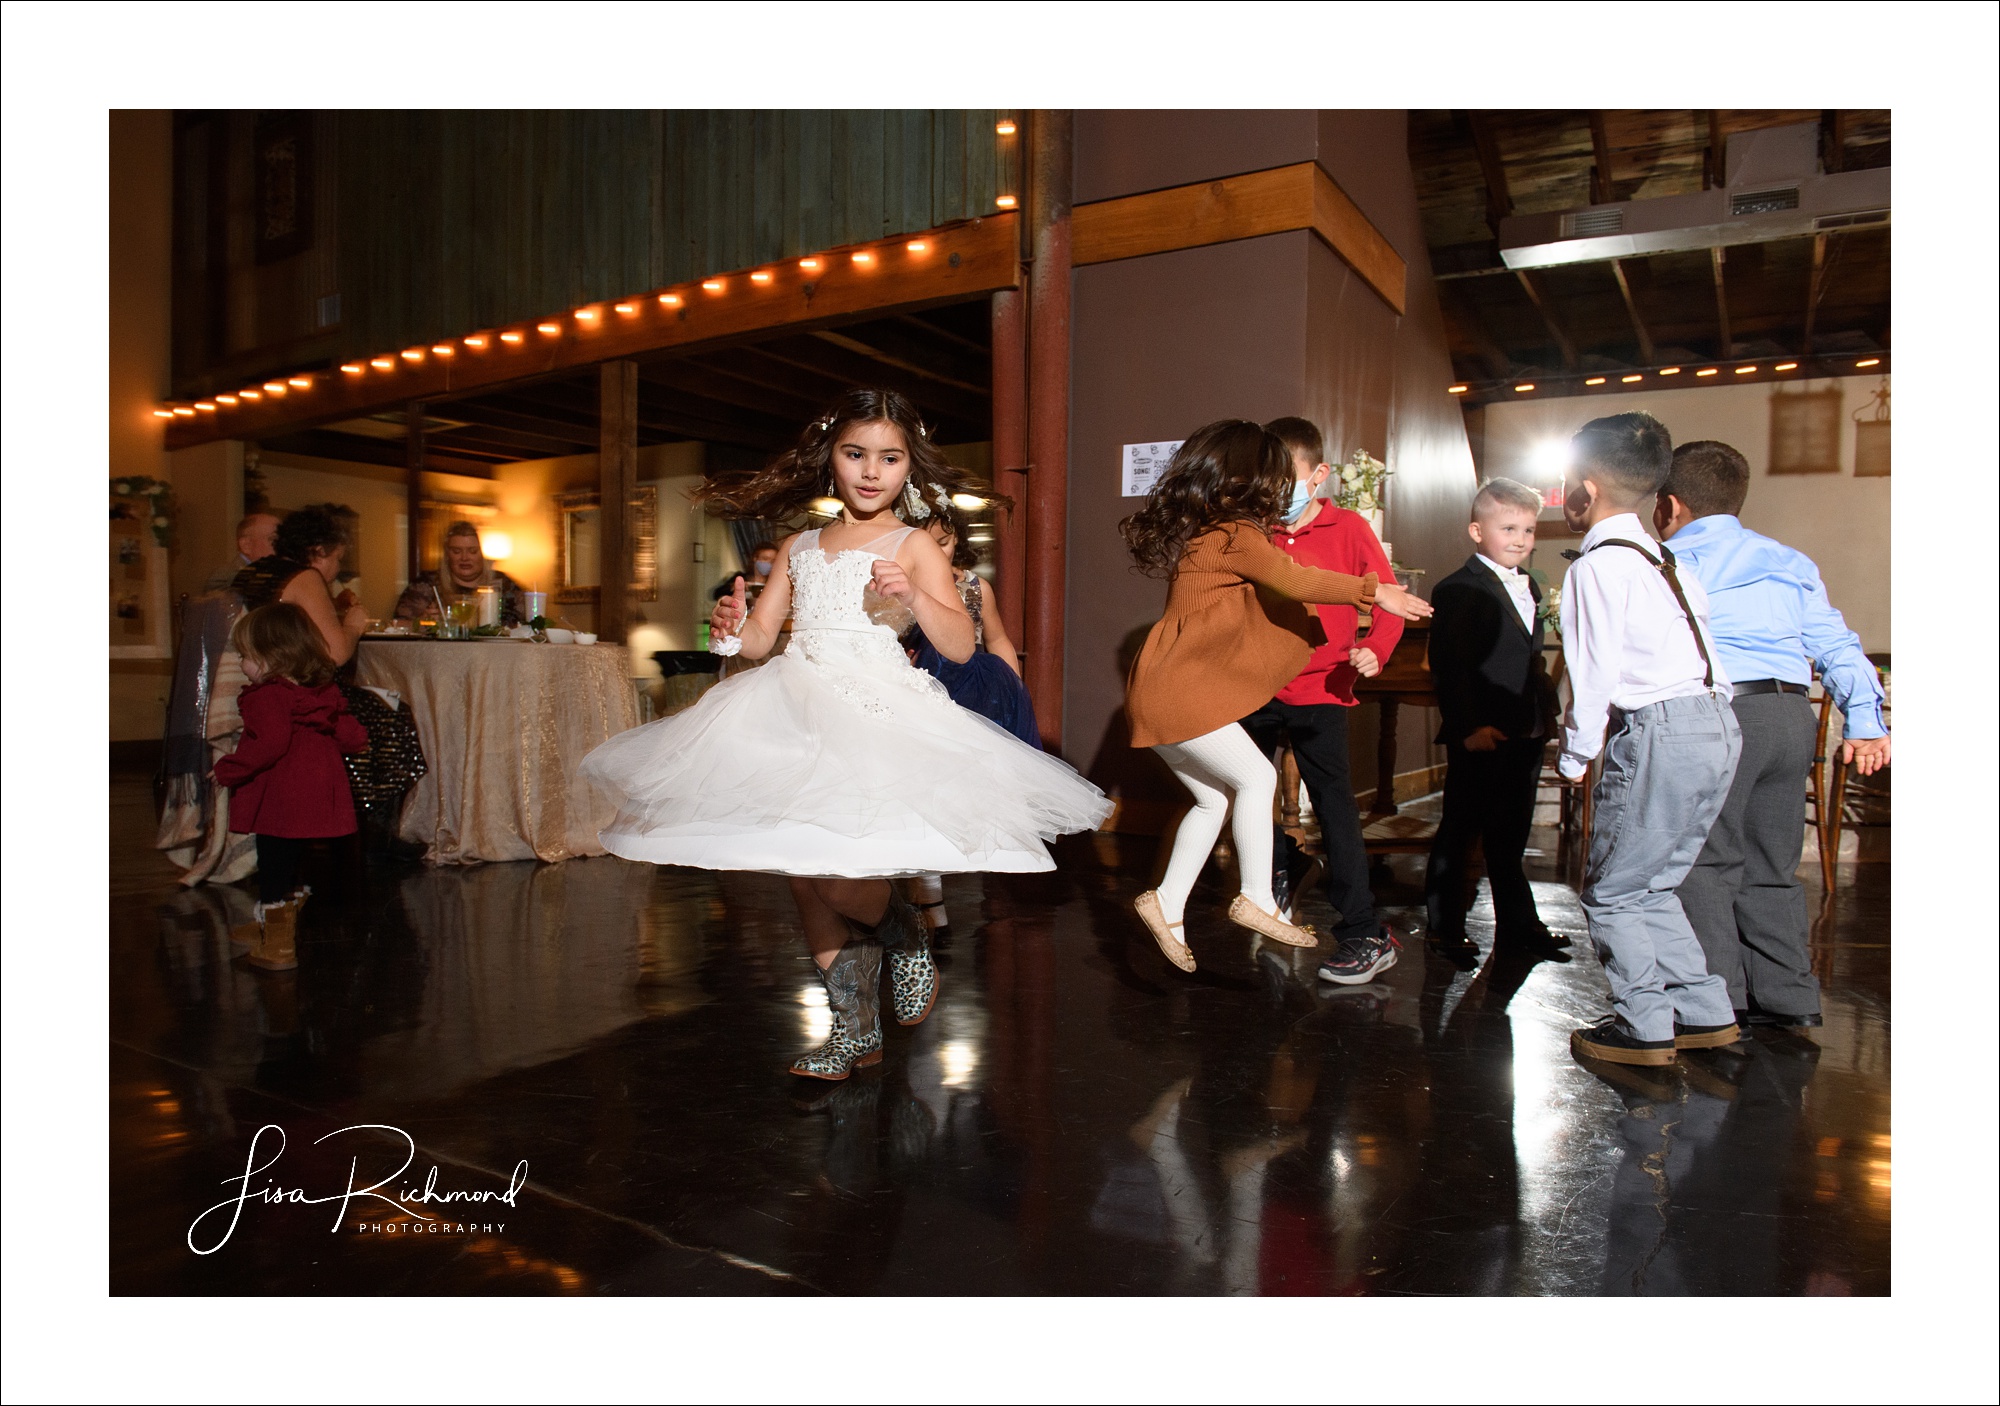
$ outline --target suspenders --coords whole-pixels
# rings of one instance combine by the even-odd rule
[[[1588,550],[1593,551],[1605,546],[1625,547],[1638,552],[1661,572],[1681,609],[1694,638],[1705,668],[1705,687],[1714,687],[1714,670],[1707,645],[1677,575],[1675,558],[1665,544],[1660,544],[1658,558],[1638,544],[1626,539],[1605,539]]]

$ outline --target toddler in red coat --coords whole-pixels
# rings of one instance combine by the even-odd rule
[[[279,601],[248,612],[236,624],[231,638],[251,685],[237,696],[244,732],[235,752],[216,761],[215,781],[232,789],[231,828],[255,835],[259,875],[257,923],[232,935],[249,950],[249,963],[270,971],[296,968],[295,922],[304,897],[297,878],[306,841],[352,835],[358,826],[342,754],[366,751],[369,739],[332,682],[335,668],[311,619],[299,606]]]

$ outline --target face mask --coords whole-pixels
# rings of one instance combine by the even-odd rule
[[[772,562],[760,560],[754,563],[753,568],[758,577],[768,577],[772,568]]]
[[[1305,513],[1313,498],[1309,480],[1296,480],[1293,486],[1290,499],[1284,514],[1284,520],[1288,522],[1295,521]]]

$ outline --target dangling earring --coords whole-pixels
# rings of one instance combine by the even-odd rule
[[[913,478],[907,478],[901,495],[904,519],[909,520],[925,521],[930,517],[931,511],[917,487]]]

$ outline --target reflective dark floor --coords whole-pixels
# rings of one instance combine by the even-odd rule
[[[153,818],[144,778],[117,777],[112,788],[112,1293],[668,1294],[1886,1294],[1889,1288],[1888,866],[1849,865],[1816,933],[1827,1026],[1685,1057],[1675,1069],[1593,1073],[1570,1060],[1567,1032],[1605,1009],[1596,961],[1454,970],[1421,950],[1420,860],[1397,859],[1382,892],[1406,938],[1401,964],[1368,988],[1333,989],[1314,981],[1311,954],[1249,945],[1220,919],[1221,889],[1198,890],[1191,929],[1202,972],[1185,978],[1164,965],[1124,905],[1148,881],[1153,842],[1089,836],[1064,843],[1057,875],[946,881],[953,926],[938,1009],[922,1027],[890,1031],[886,1064],[846,1084],[803,1086],[782,1071],[827,1020],[781,881],[592,860],[435,870],[322,856],[294,975],[261,975],[229,961],[225,930],[249,909],[240,889],[181,890],[147,843]],[[1575,897],[1545,869],[1536,890],[1547,920],[1580,934]]]

